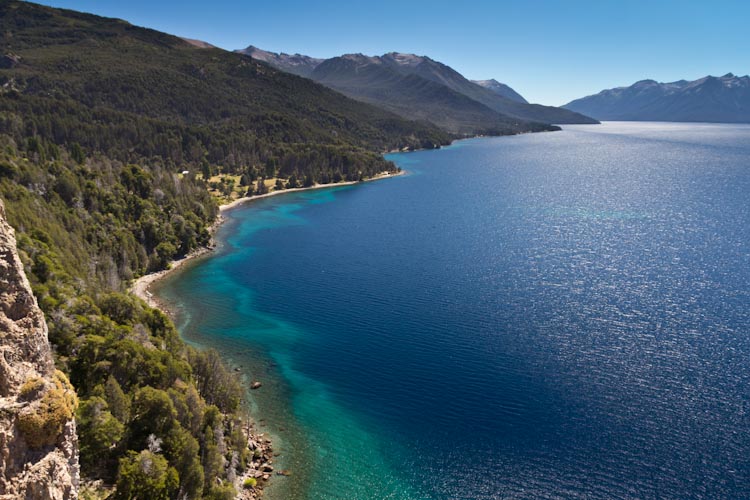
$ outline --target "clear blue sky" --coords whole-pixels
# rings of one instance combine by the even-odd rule
[[[648,77],[664,82],[733,72],[742,75],[750,73],[750,0],[650,0],[539,0],[446,2],[439,0],[383,0],[379,1],[341,0],[320,3],[313,0],[44,0],[40,3],[125,19],[135,24],[202,40],[226,49],[243,48],[251,44],[271,51],[298,52],[318,57],[330,57],[353,51],[375,56],[392,50],[426,55],[449,65],[471,79],[493,78],[509,84],[532,102],[555,105],[611,87],[627,85]]]

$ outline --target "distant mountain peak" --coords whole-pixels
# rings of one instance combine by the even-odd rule
[[[247,48],[234,51],[267,63],[283,71],[301,76],[308,77],[317,66],[323,59],[314,58],[297,53],[293,54],[282,53],[276,53],[260,49],[250,44]]]
[[[268,52],[251,46],[238,52],[266,62],[278,69],[309,78],[355,99],[376,105],[410,119],[424,120],[437,125],[448,131],[462,133],[493,133],[534,129],[548,123],[596,123],[592,119],[564,109],[530,104],[510,87],[494,80],[494,87],[487,88],[470,81],[452,68],[427,56],[393,51],[380,55],[370,56],[360,53],[349,53],[323,60],[297,54],[291,55]]]
[[[266,57],[270,57],[273,53],[260,49],[250,44],[246,49],[239,49],[235,51],[250,56],[256,59],[261,60]]]
[[[340,57],[344,59],[357,61],[361,61],[374,62],[379,58],[373,57],[360,53],[347,53],[349,54],[344,54]]]
[[[256,59],[262,60],[261,57],[270,59],[275,57],[298,58],[302,59],[322,61],[322,59],[317,59],[298,53],[290,54],[283,52],[276,53],[269,51],[264,50],[259,48],[252,45],[250,45],[245,49],[237,50],[234,52],[242,53],[253,56]]]
[[[217,48],[217,47],[207,42],[195,39],[185,38],[183,36],[182,40],[183,40],[189,44],[197,48],[203,49],[212,48]]]
[[[473,80],[473,83],[492,91],[501,96],[519,103],[528,104],[528,101],[511,87],[498,81],[495,79],[490,79],[488,80]]]
[[[391,52],[380,56],[384,59],[388,59],[402,66],[407,66],[412,67],[430,59],[426,57],[408,53]]]
[[[683,80],[667,83],[661,83],[651,79],[639,81],[628,87],[621,87],[604,90],[597,94],[578,99],[568,103],[563,107],[603,120],[714,122],[750,123],[750,76],[738,77],[731,72],[720,77],[708,76],[692,81]]]

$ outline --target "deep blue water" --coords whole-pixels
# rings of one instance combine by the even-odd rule
[[[233,211],[219,233],[220,251],[164,283],[159,293],[182,311],[181,331],[189,341],[218,348],[249,377],[264,381],[264,388],[253,392],[253,411],[276,440],[279,464],[292,470],[292,477],[276,479],[271,498],[349,499],[642,498],[750,498],[750,126],[683,124],[610,123],[599,126],[569,126],[562,132],[463,141],[445,149],[389,156],[410,174],[362,185],[286,195],[255,202]]]

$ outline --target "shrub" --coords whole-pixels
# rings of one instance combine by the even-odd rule
[[[39,448],[53,444],[61,433],[65,424],[72,419],[78,406],[78,399],[66,376],[57,369],[53,379],[53,387],[49,388],[38,402],[30,405],[19,414],[18,421],[18,426],[28,445],[32,448]]]
[[[87,470],[98,471],[104,478],[112,461],[110,456],[124,435],[125,426],[111,414],[105,400],[99,397],[93,397],[81,401],[77,416],[77,420],[79,436],[80,462]]]
[[[254,478],[246,478],[243,483],[243,487],[247,489],[255,488],[257,484],[257,480]]]
[[[20,390],[19,397],[22,400],[29,401],[37,398],[42,389],[44,389],[45,385],[46,385],[43,379],[39,377],[32,377],[23,384]]]
[[[175,469],[170,467],[166,459],[161,455],[144,449],[139,453],[129,451],[127,457],[120,459],[120,464],[116,491],[114,498],[118,500],[144,499],[157,500],[167,500],[173,497],[178,490],[179,484],[179,478]]]
[[[224,484],[212,486],[209,492],[204,496],[204,500],[232,500],[235,498],[236,494],[234,487],[228,483],[224,483]]]

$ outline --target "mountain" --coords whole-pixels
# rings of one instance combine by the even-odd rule
[[[416,56],[412,54],[389,53],[380,58],[405,73],[417,75],[428,80],[442,84],[482,104],[499,113],[521,119],[549,123],[563,124],[570,123],[596,123],[596,121],[574,112],[550,106],[520,103],[501,96],[491,90],[478,85],[468,80],[452,68],[442,63],[433,60],[425,56]]]
[[[185,38],[181,38],[186,42],[196,47],[197,48],[217,48],[217,47],[204,41],[195,39]]]
[[[71,11],[48,9],[24,2],[4,1],[0,3],[0,105],[0,133],[8,133],[23,141],[23,130],[14,125],[17,121],[43,139],[66,145],[76,143],[89,152],[99,152],[122,162],[157,155],[186,170],[207,163],[230,173],[275,176],[320,179],[338,172],[344,176],[369,175],[391,168],[379,153],[393,149],[433,147],[450,142],[451,136],[429,124],[418,123],[346,97],[312,81],[279,71],[245,56],[184,41],[178,37],[115,20]]]
[[[589,115],[601,120],[621,120],[750,123],[750,76],[739,77],[729,73],[720,77],[709,76],[693,81],[682,80],[668,83],[660,83],[653,80],[640,81],[628,87],[620,87],[601,91],[597,94],[572,101],[564,106],[568,109]]]
[[[323,62],[323,59],[314,58],[299,54],[290,55],[283,53],[276,53],[265,51],[251,45],[246,48],[234,52],[249,56],[254,59],[263,61],[280,70],[290,73],[309,78],[316,66]]]
[[[279,69],[286,70],[290,66],[289,58],[297,58],[307,73],[314,63],[314,68],[307,75],[312,79],[352,97],[384,108],[406,117],[412,117],[426,120],[452,132],[465,133],[477,133],[497,126],[498,120],[500,124],[528,122],[547,123],[597,123],[590,118],[565,109],[528,103],[511,89],[516,98],[505,97],[495,89],[486,87],[468,80],[455,70],[428,57],[394,52],[374,57],[357,54],[349,54],[321,61],[303,56],[287,56],[283,54],[275,54],[253,48],[258,56]],[[469,102],[457,94],[475,102]]]
[[[450,132],[465,134],[498,134],[511,133],[515,130],[544,130],[546,126],[539,124],[533,125],[516,118],[503,115],[438,81],[426,78],[409,71],[403,71],[399,64],[386,57],[370,57],[359,54],[351,54],[326,60],[317,66],[311,74],[311,78],[348,96],[379,106],[402,116],[429,121]]]
[[[529,102],[508,85],[501,83],[494,79],[488,80],[472,80],[473,83],[488,89],[503,97],[523,104],[527,104]]]

